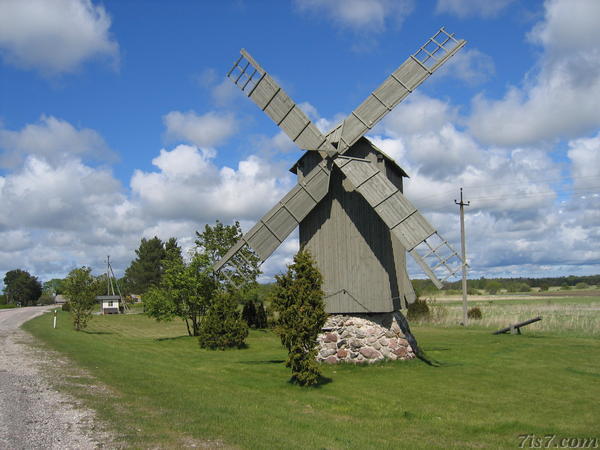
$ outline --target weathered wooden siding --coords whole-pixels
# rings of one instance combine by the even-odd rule
[[[330,182],[330,191],[321,202],[300,224],[300,241],[313,255],[323,275],[326,298],[326,312],[331,313],[388,312],[399,309],[414,300],[414,292],[406,274],[405,251],[386,226],[359,193],[350,190],[349,184],[343,182],[343,175],[337,167],[333,167]],[[360,140],[347,154],[348,156],[368,158],[386,173],[385,161],[374,152],[366,142]],[[314,167],[320,159],[318,153],[305,157],[298,173],[300,179]],[[399,189],[402,181],[400,176],[390,177]]]

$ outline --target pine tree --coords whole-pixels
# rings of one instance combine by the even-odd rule
[[[125,276],[127,289],[130,293],[143,294],[152,286],[157,287],[160,282],[163,270],[163,264],[162,262],[166,255],[165,249],[161,240],[156,236],[151,239],[142,238],[139,247],[136,251],[137,258],[132,262],[125,272]]]
[[[257,311],[256,329],[257,328],[262,329],[267,328],[268,324],[267,315],[263,302],[260,302],[258,307],[256,311]]]
[[[248,326],[245,321],[241,319],[237,310],[237,303],[231,293],[221,292],[216,295],[203,320],[199,335],[199,343],[201,347],[213,350],[219,349],[224,350],[228,348],[236,347],[240,348],[244,346],[244,342],[249,333]]]
[[[245,302],[242,312],[242,319],[245,320],[248,326],[257,328],[257,313],[254,301],[250,299]]]
[[[293,264],[289,266],[286,274],[276,276],[276,286],[272,306],[280,314],[274,331],[280,336],[282,344],[288,349],[288,358],[286,364],[292,371],[291,381],[303,386],[313,385],[318,382],[320,375],[319,367],[316,361],[316,344],[317,338],[327,318],[324,308],[322,285],[322,277],[308,251],[301,250],[295,255]]]

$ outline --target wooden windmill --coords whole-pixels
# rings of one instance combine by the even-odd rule
[[[213,268],[218,271],[237,266],[243,261],[245,249],[250,249],[264,262],[298,225],[300,230],[300,244],[310,251],[323,275],[327,313],[386,313],[397,311],[414,301],[415,295],[406,271],[405,253],[409,253],[438,287],[461,268],[462,261],[458,254],[402,193],[402,178],[407,176],[397,164],[363,136],[367,132],[436,70],[465,45],[466,41],[457,39],[442,28],[402,64],[341,123],[324,136],[318,129],[263,68],[244,50],[227,76],[274,121],[298,147],[306,152],[291,169],[298,176],[298,184],[245,234]]]

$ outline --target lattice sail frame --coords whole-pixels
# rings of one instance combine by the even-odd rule
[[[456,251],[437,232],[385,175],[366,160],[341,156],[389,112],[467,43],[442,28],[408,58],[340,124],[324,136],[277,83],[244,49],[227,76],[276,123],[299,148],[309,151],[318,151],[323,160],[228,251],[212,268],[217,271],[228,265],[235,267],[238,259],[246,248],[258,255],[262,264],[325,196],[328,192],[331,168],[335,164],[373,208],[437,287],[441,288],[444,281],[456,274],[462,268],[462,260]]]

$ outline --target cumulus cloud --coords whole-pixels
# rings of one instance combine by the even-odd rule
[[[51,162],[56,163],[74,157],[87,157],[98,160],[114,161],[117,157],[109,148],[102,137],[94,130],[86,128],[77,129],[68,122],[51,116],[42,115],[39,122],[35,124],[28,124],[18,131],[13,131],[0,127],[0,147],[3,151],[0,155],[0,167],[13,168],[21,164],[27,155],[34,155]]]
[[[438,0],[436,7],[436,12],[441,13],[448,13],[453,14],[461,18],[476,16],[487,18],[495,16],[515,0],[487,0],[483,1],[477,0]]]
[[[489,80],[495,74],[495,66],[492,58],[478,50],[473,48],[463,49],[459,52],[449,61],[438,70],[432,80],[440,79],[446,76],[460,80],[471,86],[479,85]]]
[[[382,32],[390,21],[399,26],[412,11],[414,6],[413,0],[294,0],[298,10],[326,16],[338,26],[362,32],[375,33]]]
[[[236,169],[228,167],[217,167],[211,160],[212,156],[194,146],[180,145],[170,151],[161,149],[160,156],[154,159],[153,164],[160,170],[156,172],[135,171],[131,181],[131,187],[134,194],[141,202],[147,212],[155,217],[195,221],[205,223],[218,218],[226,222],[235,219],[253,219],[263,214],[285,194],[291,185],[291,177],[274,167],[266,161],[253,156],[239,162]]]
[[[573,186],[560,182],[564,163],[554,161],[543,146],[507,148],[483,146],[456,123],[461,120],[451,105],[425,96],[412,94],[410,98],[389,115],[375,131],[380,134],[371,137],[375,144],[398,162],[411,175],[404,183],[404,193],[452,245],[458,248],[460,242],[458,210],[453,201],[458,198],[459,187],[465,188],[465,199],[471,202],[466,215],[467,249],[471,265],[470,276],[521,276],[525,273],[540,276],[597,270],[600,259],[600,196],[597,192],[600,185],[600,134],[567,142],[570,171],[573,177]],[[423,273],[414,263],[409,262],[410,271],[415,276],[424,277]]]
[[[53,75],[74,71],[84,62],[95,57],[104,57],[115,65],[118,61],[119,48],[117,43],[110,34],[111,19],[103,6],[94,4],[89,0],[5,0],[0,3],[0,53],[6,62],[21,68],[38,70],[44,74]]]
[[[594,137],[577,139],[568,143],[569,149],[567,153],[568,157],[571,161],[571,171],[573,179],[573,184],[576,189],[593,189],[600,190],[600,132]]]
[[[594,18],[600,14],[600,4],[594,0],[553,0],[546,3],[545,18],[535,26],[529,35],[530,41],[543,45],[543,54],[539,63],[539,71],[531,78],[526,78],[521,87],[512,86],[501,100],[486,99],[482,94],[474,99],[473,112],[469,125],[473,134],[486,143],[507,146],[529,145],[542,141],[550,142],[562,138],[572,138],[600,127],[600,115],[598,111],[598,99],[600,95],[600,43],[588,37],[594,34]]]
[[[228,138],[237,130],[237,121],[234,115],[230,113],[218,114],[220,113],[210,112],[200,115],[193,111],[184,112],[176,111],[171,111],[163,117],[163,121],[166,127],[166,137],[174,142],[179,140],[195,144],[196,146],[205,148],[214,146],[224,142]]]

